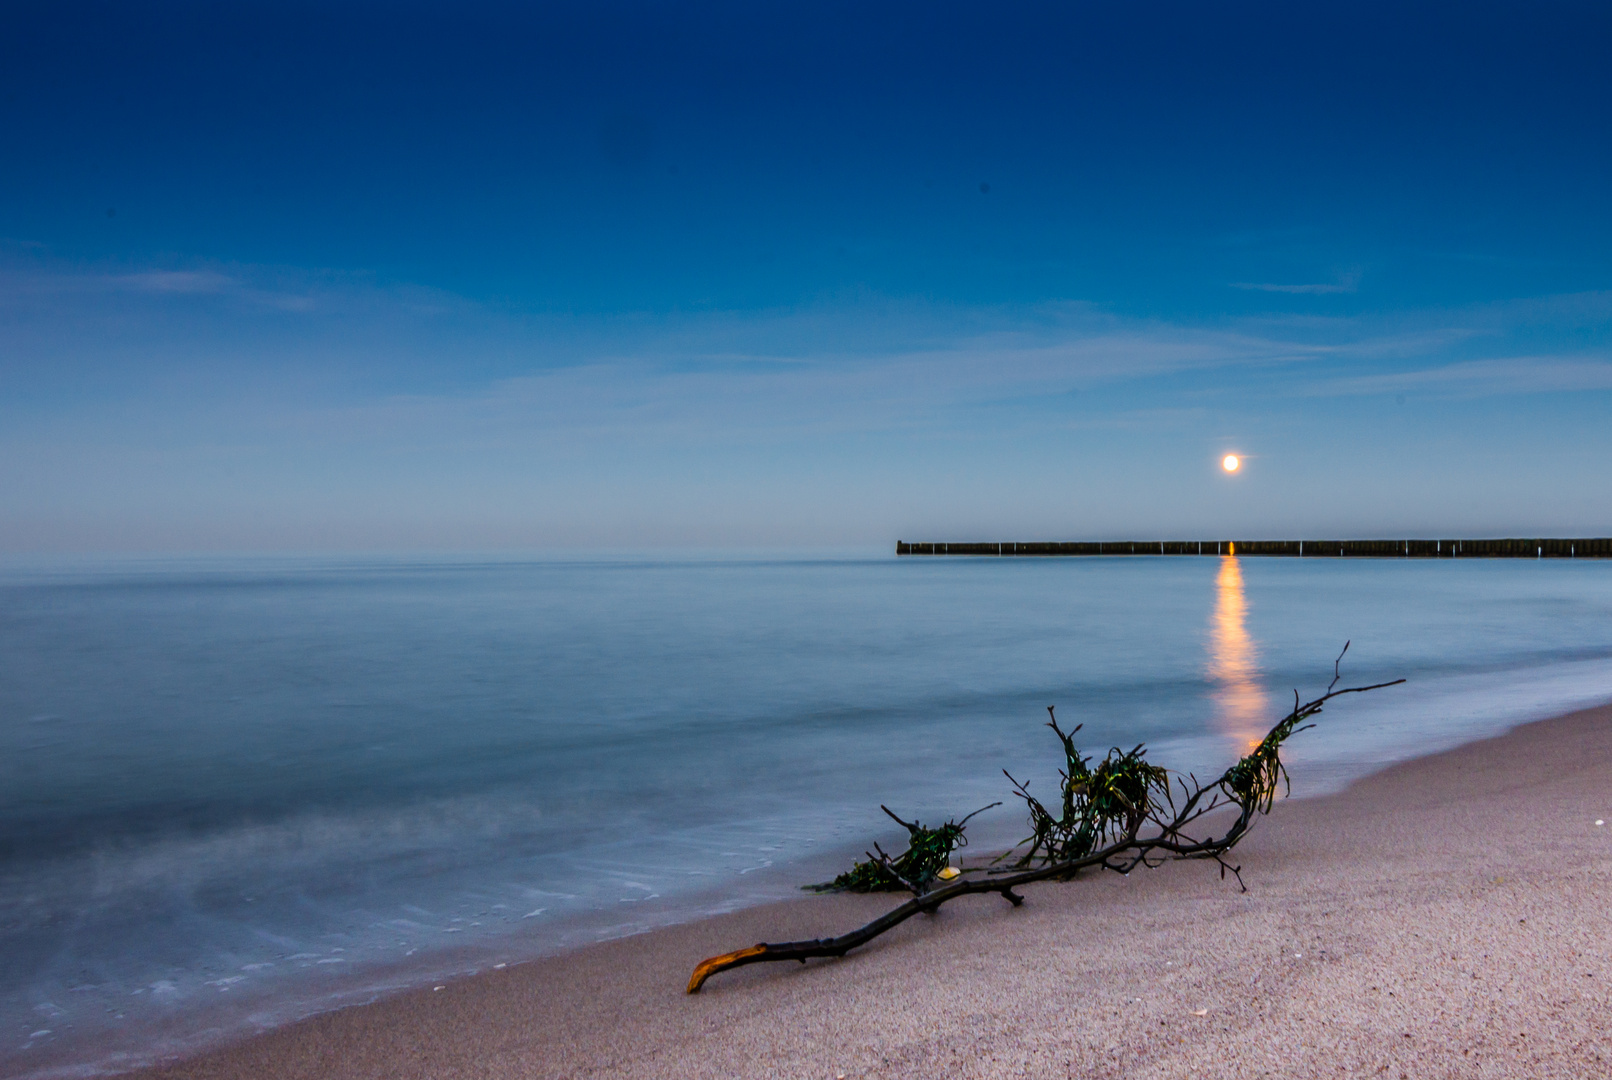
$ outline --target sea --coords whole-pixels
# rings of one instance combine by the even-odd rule
[[[1152,761],[1204,777],[1226,767],[1294,704],[1325,689],[1341,649],[1343,686],[1405,678],[1405,685],[1339,699],[1289,745],[1295,798],[1327,792],[1387,763],[1496,733],[1516,723],[1612,699],[1612,561],[1221,558],[903,558],[867,551],[451,557],[195,558],[0,563],[0,1076],[96,1076],[171,1057],[384,994],[783,897],[843,869],[873,842],[898,846],[904,834],[879,807],[932,824],[1002,800],[968,826],[975,852],[1013,844],[1026,828],[1004,770],[1044,795],[1057,791],[1058,743],[1045,726],[1048,706],[1093,754],[1145,742]]]

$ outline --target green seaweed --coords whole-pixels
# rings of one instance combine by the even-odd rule
[[[917,894],[927,890],[949,864],[953,852],[966,845],[965,825],[974,816],[1001,803],[993,803],[964,817],[961,821],[949,820],[939,827],[929,828],[916,821],[906,822],[887,807],[881,805],[881,810],[909,831],[908,848],[898,856],[891,858],[876,844],[865,860],[855,863],[852,868],[830,881],[802,887],[815,892],[851,892],[910,891]]]
[[[1077,860],[1129,833],[1150,816],[1168,792],[1168,771],[1147,762],[1143,743],[1128,751],[1113,747],[1095,769],[1073,742],[1082,724],[1065,733],[1058,725],[1053,706],[1048,707],[1050,727],[1062,743],[1066,760],[1061,776],[1061,812],[1056,816],[1028,791],[1025,785],[1003,770],[1029,812],[1032,833],[1002,859],[1018,853],[1011,865],[1022,869]]]

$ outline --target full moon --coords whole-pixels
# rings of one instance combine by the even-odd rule
[[[1240,460],[1238,456],[1229,454],[1225,456],[1222,462],[1223,469],[1228,472],[1234,472],[1238,470],[1240,466]]]

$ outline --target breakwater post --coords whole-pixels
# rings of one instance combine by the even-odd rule
[[[1528,538],[1360,540],[1264,540],[1009,542],[896,542],[897,556],[1022,556],[1221,555],[1320,558],[1612,558],[1612,538]]]

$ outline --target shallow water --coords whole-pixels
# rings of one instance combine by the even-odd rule
[[[1043,709],[1053,703],[1093,751],[1146,740],[1161,763],[1203,771],[1224,767],[1292,703],[1323,688],[1346,638],[1348,682],[1408,677],[1410,684],[1338,703],[1292,746],[1298,792],[1323,791],[1370,767],[1612,696],[1612,562],[1113,559],[676,558],[625,556],[543,560],[256,560],[9,566],[0,572],[0,1073],[120,1066],[397,987],[777,896],[830,871],[870,839],[900,840],[877,804],[928,819],[963,813],[1009,794],[1002,767],[1049,791],[1057,762]],[[979,818],[977,845],[1014,840],[1023,815],[1008,806]]]

